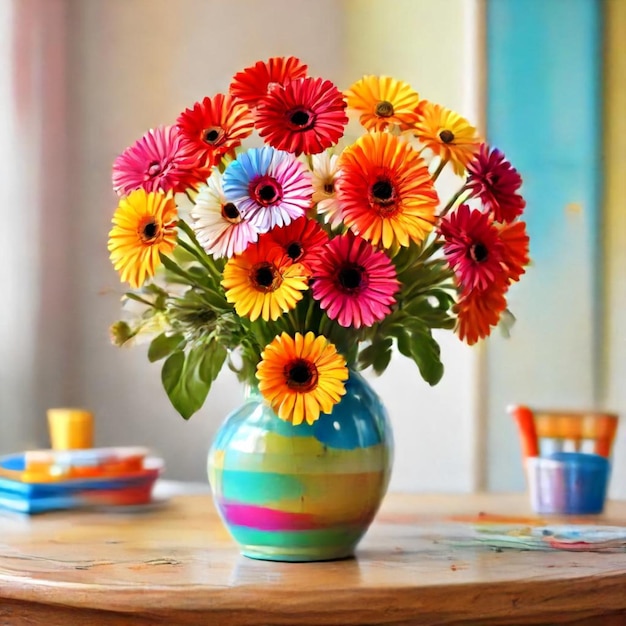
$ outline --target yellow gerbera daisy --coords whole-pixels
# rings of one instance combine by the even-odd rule
[[[265,321],[278,319],[283,313],[293,309],[303,296],[302,292],[308,288],[308,277],[310,273],[301,263],[293,263],[280,247],[274,245],[268,240],[264,243],[254,243],[249,245],[244,252],[229,259],[224,269],[222,284],[224,288],[227,301],[234,304],[236,312],[241,316],[249,317],[252,322],[260,317]]]
[[[128,282],[132,288],[139,288],[146,279],[153,276],[160,263],[160,253],[169,254],[176,247],[178,217],[176,204],[172,196],[159,192],[147,192],[141,188],[121,199],[112,220],[114,225],[109,234],[108,248],[115,270],[120,271],[121,282]]]
[[[464,175],[467,165],[478,151],[481,143],[476,130],[468,121],[457,113],[432,102],[421,101],[418,111],[420,116],[415,126],[414,133],[417,138],[443,160],[450,161],[455,173],[460,176]]]
[[[418,118],[416,110],[419,103],[419,96],[407,83],[385,76],[365,76],[350,87],[345,93],[348,108],[360,114],[360,122],[367,130],[384,130],[390,125],[398,125],[403,131],[413,126]]]
[[[303,335],[297,332],[293,338],[286,333],[276,337],[263,351],[256,375],[259,381],[259,389],[272,408],[280,418],[298,425],[305,421],[310,425],[319,418],[320,412],[329,414],[345,392],[345,382],[349,375],[345,360],[337,351],[334,345],[323,336],[315,336],[312,331]]]

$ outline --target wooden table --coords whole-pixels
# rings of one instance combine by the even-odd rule
[[[336,625],[369,624],[418,625],[467,624],[626,624],[626,554],[516,551],[497,551],[485,546],[460,546],[434,540],[422,530],[453,514],[475,514],[481,511],[508,514],[527,513],[524,495],[430,496],[388,496],[378,517],[353,559],[326,563],[294,564],[253,561],[240,556],[219,521],[208,496],[183,496],[172,499],[166,507],[139,515],[86,512],[55,513],[33,518],[0,516],[0,625],[169,625]],[[626,503],[610,503],[606,519],[626,521]]]

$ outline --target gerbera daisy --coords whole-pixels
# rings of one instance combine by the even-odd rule
[[[473,161],[468,164],[467,168],[468,172],[467,187],[472,191],[474,196],[480,198],[486,209],[492,213],[495,221],[507,223],[512,221],[522,213],[526,204],[524,198],[517,192],[522,183],[521,176],[505,157],[503,153],[495,148],[490,150],[486,144],[482,144],[478,153]]]
[[[178,116],[177,123],[181,137],[185,145],[199,161],[208,163],[211,167],[220,161],[222,156],[238,147],[244,138],[250,135],[253,129],[253,120],[248,107],[237,102],[229,95],[217,94],[212,98],[206,97],[200,102],[196,102],[191,109],[187,109]]]
[[[394,265],[384,252],[377,250],[365,240],[349,233],[331,239],[315,263],[314,272],[315,279],[312,284],[312,295],[326,312],[329,318],[337,321],[342,327],[352,327],[371,326],[386,316],[395,302],[394,296],[399,288],[399,283]]]
[[[345,360],[337,351],[334,345],[323,336],[315,336],[313,332],[307,332],[304,336],[297,332],[293,338],[286,333],[276,337],[264,350],[257,368],[257,377],[259,381],[259,389],[279,418],[297,425],[305,422],[312,425],[319,417],[320,412],[329,414],[345,393],[345,382],[349,376]]]
[[[443,247],[444,253],[450,265],[456,273],[459,283],[465,291],[474,289],[483,290],[493,283],[503,275],[503,245],[497,229],[489,215],[463,204],[455,212],[448,215],[441,221],[440,230],[445,241]]]
[[[365,76],[350,87],[345,93],[347,100],[348,109],[352,110],[360,115],[360,122],[367,130],[384,130],[390,125],[398,125],[400,129],[405,130],[413,126],[417,120],[416,108],[419,103],[419,96],[407,83],[385,76]]]
[[[227,301],[234,304],[236,312],[241,316],[249,317],[252,322],[260,317],[265,321],[278,319],[283,313],[292,309],[303,296],[302,292],[308,288],[308,271],[299,263],[292,263],[290,258],[277,246],[260,245],[254,242],[248,246],[244,252],[229,259],[224,269],[222,284],[226,292]]]
[[[411,239],[419,244],[431,230],[435,221],[435,209],[438,203],[438,197],[425,162],[409,144],[397,136],[387,133],[369,133],[363,135],[351,146],[344,150],[339,160],[340,177],[337,192],[344,224],[377,247],[381,243],[386,249],[397,243],[402,246],[408,246]]]
[[[119,271],[123,282],[128,282],[132,288],[139,288],[148,277],[152,277],[160,263],[160,254],[170,254],[176,245],[177,231],[177,208],[172,196],[158,192],[149,192],[142,189],[131,192],[128,196],[121,199],[112,220],[114,225],[109,234],[108,248],[115,270]]]
[[[233,78],[229,90],[231,95],[241,102],[253,108],[257,106],[258,101],[266,95],[271,87],[275,85],[285,85],[292,80],[305,77],[308,67],[295,57],[274,57],[265,62],[259,61],[255,65],[238,72]]]
[[[260,237],[260,244],[276,245],[280,247],[287,256],[294,262],[301,263],[309,272],[312,264],[319,255],[329,238],[317,221],[302,216],[285,227],[276,227]]]
[[[137,189],[178,193],[205,181],[210,172],[208,168],[199,166],[195,157],[183,146],[177,129],[173,126],[153,128],[115,159],[112,178],[114,190],[120,195],[126,195]]]
[[[456,305],[457,317],[456,331],[460,339],[470,345],[475,344],[478,340],[486,337],[490,334],[491,328],[497,325],[503,312],[507,306],[505,295],[508,286],[504,280],[499,280],[483,291],[471,290],[464,294]]]
[[[193,228],[199,242],[207,253],[217,257],[231,257],[244,251],[249,243],[257,241],[258,233],[250,223],[243,218],[235,203],[227,201],[223,192],[220,172],[214,171],[207,184],[200,188],[190,215],[193,220]]]
[[[464,118],[457,113],[432,102],[423,101],[418,108],[419,118],[413,132],[420,141],[442,159],[451,162],[454,172],[461,177],[465,172],[467,164],[472,160],[479,148],[480,142],[475,128]]]
[[[340,206],[336,192],[336,185],[339,175],[338,166],[338,156],[326,151],[312,156],[312,178],[313,192],[312,201],[316,206],[316,211],[318,215],[323,215],[326,223],[330,223],[333,229],[341,224],[343,218],[340,210]]]
[[[237,159],[229,164],[223,175],[223,185],[226,198],[237,205],[243,216],[260,232],[265,232],[276,226],[283,226],[304,215],[311,204],[312,192],[311,175],[304,165],[291,154],[265,147],[251,149],[239,155]]]
[[[498,225],[498,229],[499,237],[502,243],[502,259],[510,281],[518,281],[521,275],[525,273],[525,267],[529,262],[529,237],[526,231],[526,224],[522,221],[517,221],[510,224]]]
[[[280,150],[284,150],[296,154],[317,154],[335,144],[342,136],[348,119],[345,113],[346,104],[341,93],[332,82],[318,78],[302,78],[293,80],[282,87],[275,87],[263,98],[258,102],[255,120],[255,127],[268,144]]]

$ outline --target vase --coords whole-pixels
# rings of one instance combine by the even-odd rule
[[[314,424],[293,425],[278,418],[256,388],[248,389],[244,403],[227,417],[217,433],[209,452],[208,473],[216,507],[225,525],[245,556],[259,559],[283,561],[314,561],[338,559],[353,555],[356,546],[372,522],[388,486],[393,454],[393,441],[387,413],[383,404],[368,382],[359,373],[351,371],[346,386],[346,393],[329,415],[322,414]]]

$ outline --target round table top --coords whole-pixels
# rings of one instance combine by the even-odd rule
[[[353,559],[331,562],[297,564],[256,561],[240,556],[216,514],[209,495],[177,496],[161,507],[139,514],[85,511],[51,513],[30,518],[0,514],[0,623],[52,624],[177,624],[255,625],[392,624],[534,624],[547,623],[626,624],[626,555],[622,552],[520,551],[453,539],[440,531],[455,519],[459,529],[474,527],[471,521],[477,514],[529,515],[525,495],[389,495]],[[626,502],[611,502],[600,521],[626,526]]]

